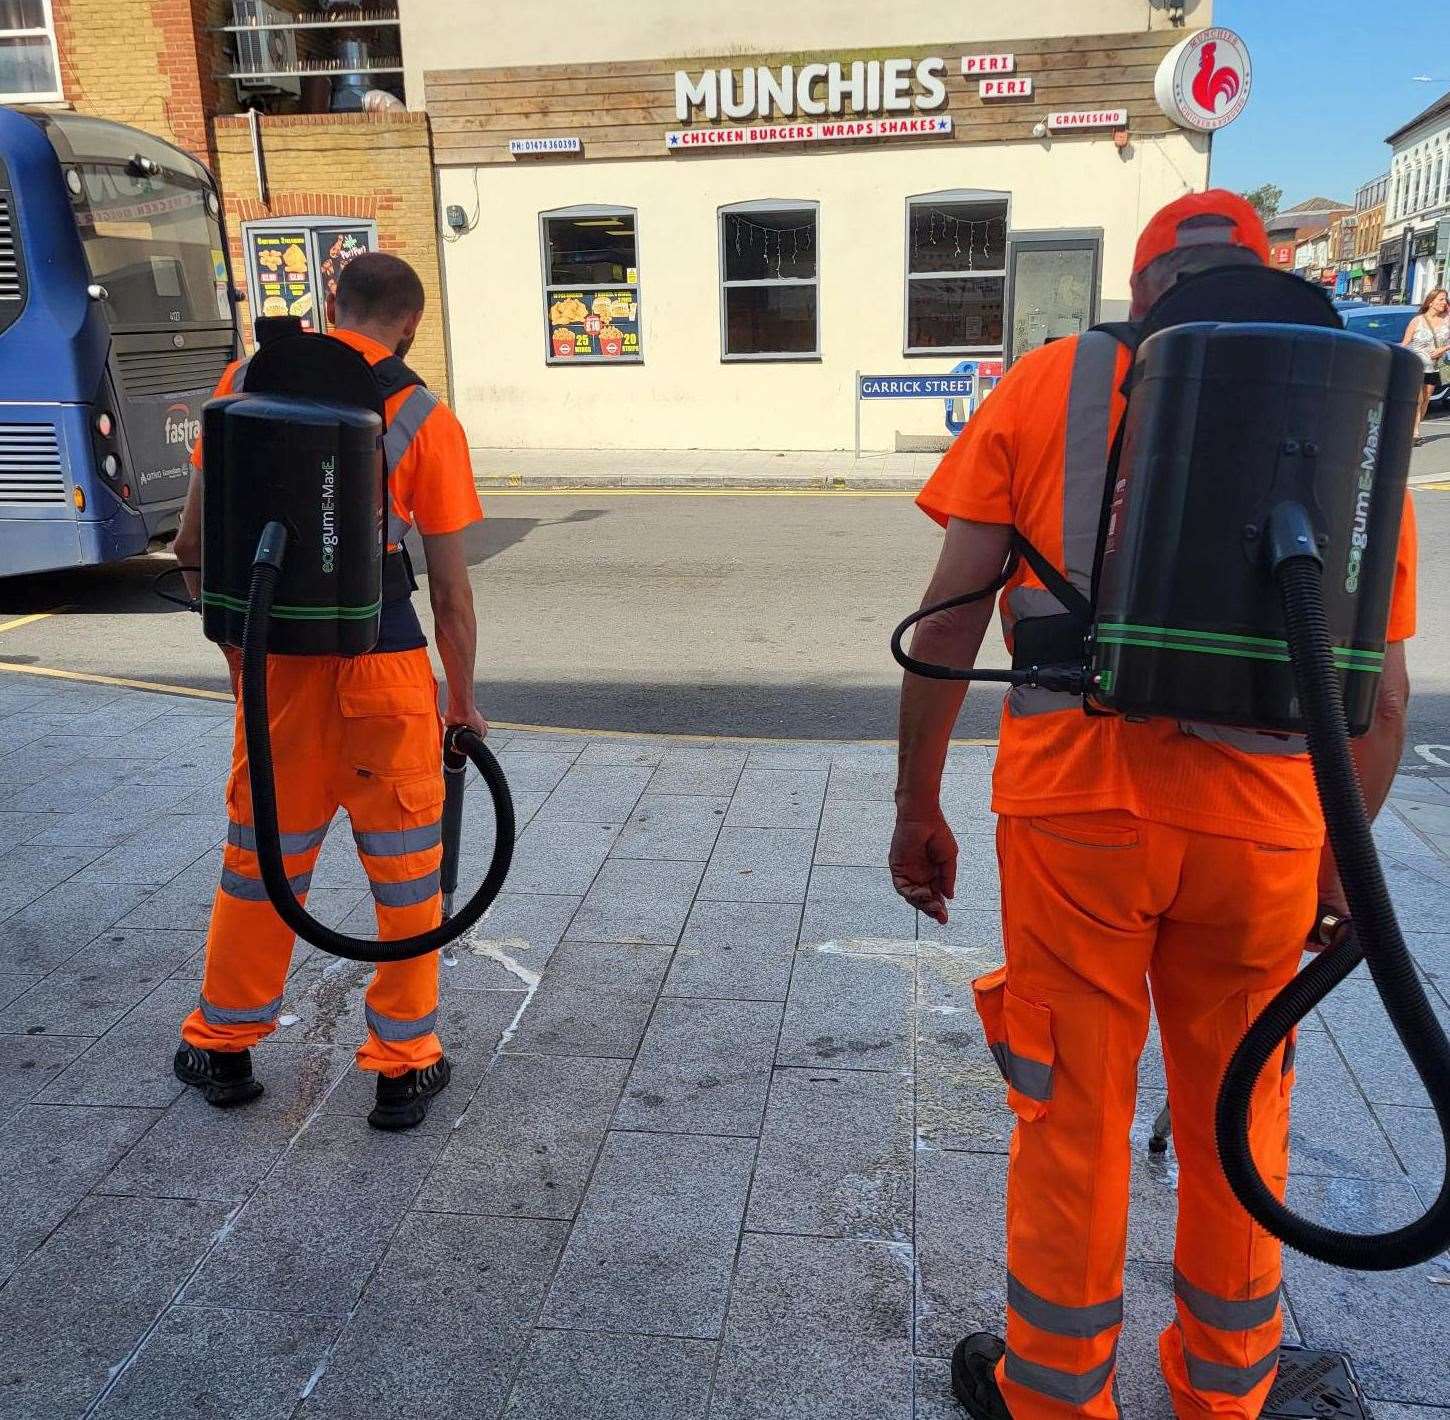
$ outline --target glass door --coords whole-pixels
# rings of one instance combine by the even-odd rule
[[[1083,333],[1098,320],[1101,273],[1102,231],[1075,230],[1051,232],[1013,232],[1008,238],[1007,315],[1007,357],[1010,361],[1053,340]]]

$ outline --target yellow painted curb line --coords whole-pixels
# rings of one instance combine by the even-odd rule
[[[530,487],[493,485],[476,481],[477,492],[488,497],[703,497],[711,498],[740,497],[876,498],[916,498],[916,490],[892,490],[812,487],[799,489],[786,487],[713,489],[680,487],[615,488],[605,487]]]
[[[66,608],[62,607],[48,611],[25,615],[0,624],[0,633],[10,631],[51,617]]]
[[[622,731],[524,724],[515,722],[490,721],[492,728],[548,736],[693,743],[792,745],[803,742],[780,737],[757,737]],[[141,680],[0,661],[0,673],[10,673],[102,685],[187,698],[233,703],[233,696],[229,693]],[[849,741],[807,740],[803,743],[834,745],[888,745],[897,743],[891,739],[858,739]],[[963,738],[950,741],[953,746],[994,747],[999,743],[995,738]]]

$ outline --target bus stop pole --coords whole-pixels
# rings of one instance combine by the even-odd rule
[[[855,459],[858,463],[861,456],[861,403],[860,392],[861,380],[860,371],[856,370],[854,374],[853,395],[854,417],[854,429],[855,433],[854,444]]]

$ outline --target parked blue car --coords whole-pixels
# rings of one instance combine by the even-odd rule
[[[1418,313],[1418,305],[1379,305],[1353,309],[1341,309],[1341,315],[1346,329],[1364,335],[1375,337],[1392,344],[1401,344],[1411,319]],[[1431,399],[1431,409],[1444,409],[1450,397],[1450,385],[1444,385]]]

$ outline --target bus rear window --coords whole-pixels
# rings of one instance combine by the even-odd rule
[[[82,178],[82,192],[76,200],[76,220],[94,281],[107,290],[106,311],[114,328],[231,321],[228,284],[219,225],[209,209],[206,188],[163,175],[138,175],[121,166],[82,164],[75,168]]]

